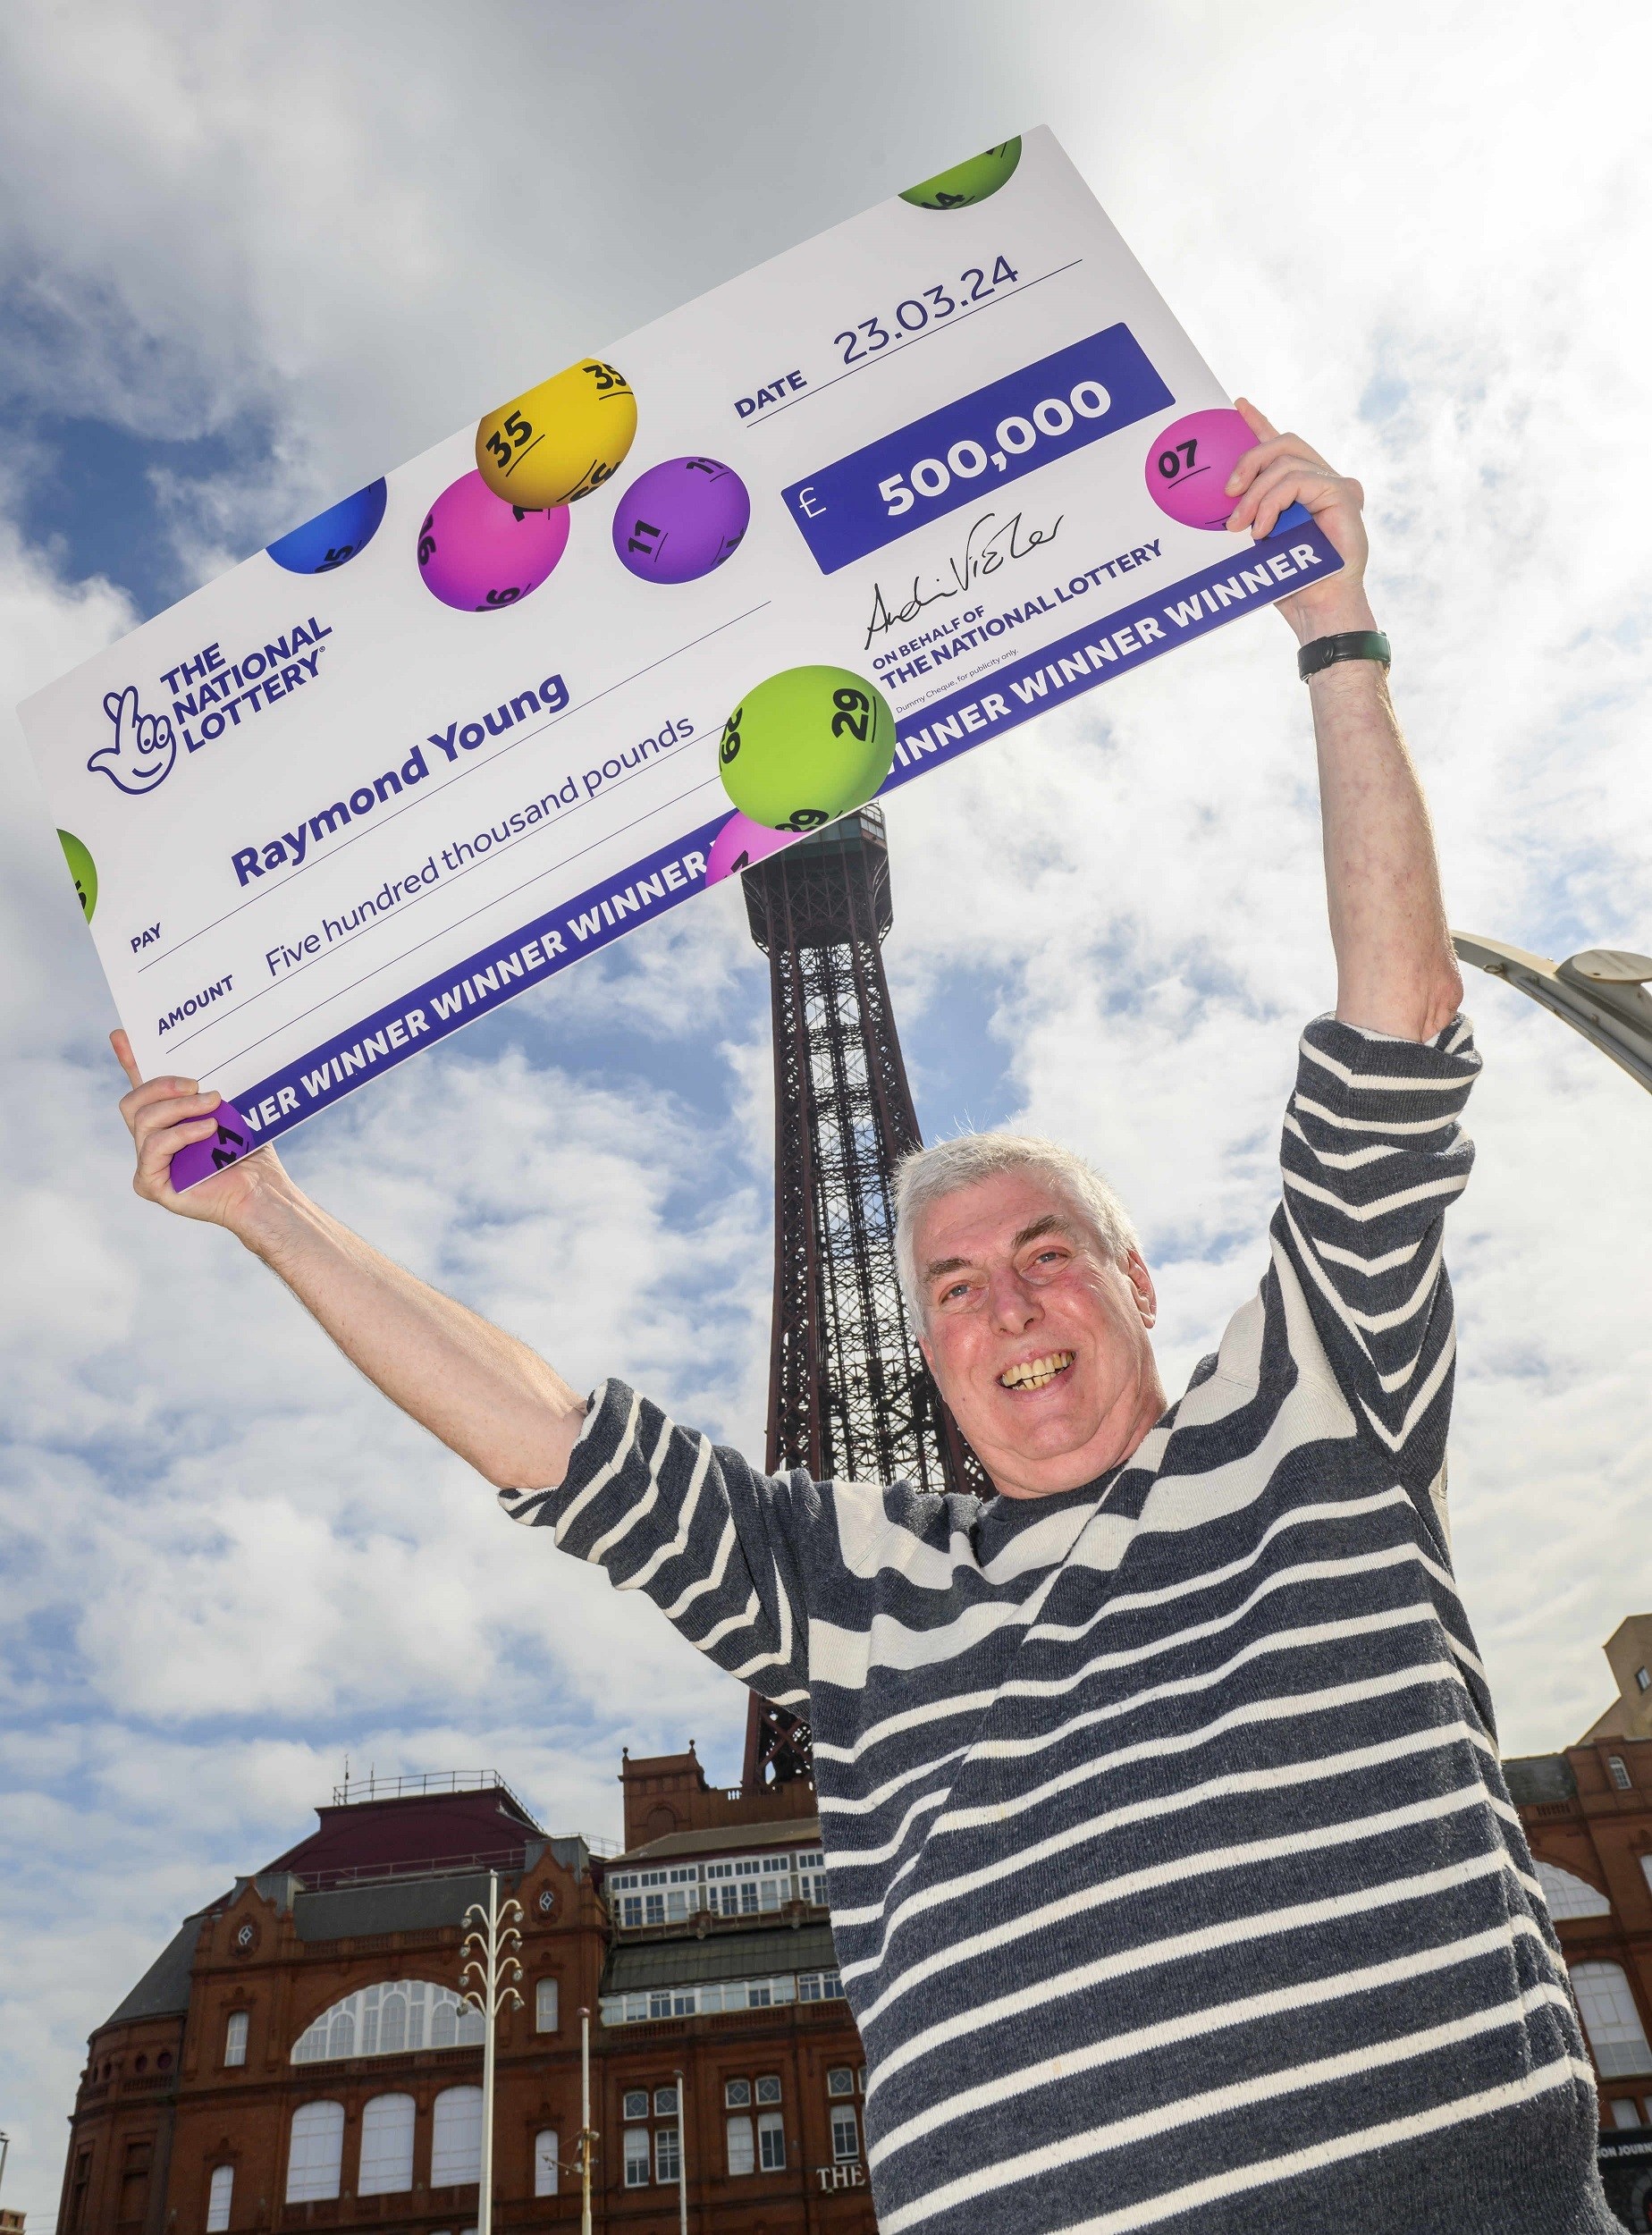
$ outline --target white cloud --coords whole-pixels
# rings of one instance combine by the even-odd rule
[[[501,392],[1022,122],[1050,121],[1218,369],[1366,479],[1397,696],[1436,806],[1455,921],[1555,953],[1589,942],[1650,945],[1644,432],[1652,197],[1636,158],[1650,31],[1640,10],[1597,7],[1583,36],[1538,5],[1359,12],[933,4],[798,10],[402,4],[82,10],[7,12],[12,127],[0,153],[0,280],[17,315],[7,394],[160,435],[224,429],[248,449],[248,469],[171,492],[177,536],[201,569],[416,450]],[[612,1832],[616,1751],[700,1744],[732,1774],[740,1704],[649,1612],[498,1518],[485,1486],[385,1408],[225,1237],[163,1221],[131,1198],[102,1036],[106,1005],[36,791],[7,730],[0,1133],[13,1281],[0,1308],[0,1413],[6,1420],[8,1901],[0,2067],[20,2107],[7,2196],[50,2219],[80,2044],[191,1906],[293,1841],[350,1754],[384,1771],[494,1763],[561,1828]],[[895,993],[934,1126],[988,1058],[948,1043],[983,985],[1007,1108],[1094,1151],[1138,1210],[1160,1266],[1167,1362],[1184,1371],[1257,1277],[1296,1027],[1331,996],[1306,709],[1280,624],[1258,619],[1115,687],[895,800]],[[760,1445],[769,1273],[767,1002],[735,893],[719,894],[296,1137],[291,1161],[340,1215],[586,1379],[616,1369],[747,1448]],[[1652,1227],[1646,1097],[1562,1027],[1479,978],[1469,989],[1488,1064],[1472,1116],[1481,1161],[1454,1234],[1464,1354],[1453,1462],[1457,1559],[1514,1751],[1571,1738],[1606,1702],[1598,1640],[1647,1598],[1644,1518],[1652,1315],[1635,1237]],[[0,666],[19,697],[131,623],[117,591],[69,581],[0,527]],[[582,1075],[562,1044],[602,1048],[602,1075]],[[129,1893],[118,1918],[97,1896],[113,1868]]]

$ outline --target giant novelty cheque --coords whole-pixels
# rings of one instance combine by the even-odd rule
[[[1042,129],[944,173],[580,361],[301,527],[36,696],[21,710],[86,916],[142,1072],[190,1075],[225,1096],[218,1137],[175,1160],[175,1182],[188,1184],[717,881],[1058,703],[1337,568],[1336,552],[1296,508],[1261,544],[1226,531],[1227,472],[1252,438],[1051,135]]]

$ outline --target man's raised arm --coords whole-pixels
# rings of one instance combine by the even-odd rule
[[[269,1146],[179,1195],[172,1187],[169,1164],[179,1149],[212,1133],[219,1095],[198,1092],[194,1081],[173,1077],[140,1081],[126,1033],[116,1031],[111,1042],[133,1086],[120,1105],[138,1148],[134,1187],[139,1195],[181,1215],[224,1226],[280,1277],[358,1368],[386,1396],[500,1489],[546,1489],[560,1485],[586,1416],[586,1402],[527,1346],[408,1273],[314,1204],[292,1181]]]
[[[1360,659],[1324,667],[1309,680],[1317,744],[1329,917],[1338,973],[1336,1015],[1345,1023],[1415,1042],[1432,1038],[1456,1015],[1462,987],[1450,939],[1428,807],[1396,721],[1382,665]],[[1266,535],[1291,502],[1303,503],[1344,560],[1340,574],[1280,602],[1278,609],[1302,644],[1322,637],[1376,628],[1363,579],[1368,549],[1360,484],[1337,475],[1298,435],[1277,433],[1260,413],[1241,398],[1238,406],[1259,442],[1239,462],[1227,487],[1235,502],[1229,526]]]

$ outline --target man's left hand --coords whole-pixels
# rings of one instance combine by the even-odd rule
[[[1328,634],[1373,628],[1376,625],[1363,585],[1369,546],[1362,514],[1364,493],[1359,481],[1337,475],[1316,451],[1294,433],[1278,433],[1262,413],[1243,397],[1235,406],[1258,440],[1255,446],[1238,460],[1226,488],[1235,502],[1226,526],[1234,531],[1249,527],[1259,542],[1274,529],[1281,514],[1293,503],[1302,503],[1344,561],[1339,574],[1278,602],[1277,609],[1302,643]]]

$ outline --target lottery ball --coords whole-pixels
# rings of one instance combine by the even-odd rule
[[[795,842],[795,833],[766,827],[737,812],[723,824],[711,848],[707,864],[706,882],[712,885],[758,863]]]
[[[1210,530],[1223,530],[1236,502],[1226,494],[1226,484],[1238,459],[1258,441],[1236,409],[1225,407],[1190,413],[1164,429],[1150,443],[1144,468],[1147,487],[1159,507],[1173,519],[1185,526]]]
[[[225,1101],[212,1114],[216,1121],[216,1131],[203,1140],[189,1143],[173,1156],[170,1168],[171,1185],[179,1193],[240,1160],[258,1145],[238,1110]]]
[[[703,456],[668,460],[642,474],[622,495],[613,522],[613,544],[621,564],[640,579],[668,584],[686,583],[710,574],[737,549],[750,522],[750,496],[743,482],[732,468]]]
[[[57,834],[87,922],[90,923],[96,907],[97,894],[97,874],[91,855],[81,840],[60,828]]]
[[[874,685],[845,669],[806,665],[781,671],[750,690],[728,719],[720,741],[719,762],[724,787],[733,805],[754,822],[772,831],[808,831],[851,811],[874,797],[891,768],[897,733],[892,712]]]
[[[1006,184],[1017,167],[1022,150],[1022,139],[1017,136],[903,191],[899,198],[908,204],[937,211],[968,207],[984,200]]]
[[[635,396],[624,376],[611,366],[594,358],[579,361],[480,420],[476,443],[476,467],[493,493],[518,505],[544,510],[569,504],[607,481],[626,458],[635,435],[637,417]]]
[[[476,471],[462,476],[437,498],[420,527],[417,552],[420,572],[426,587],[444,603],[459,611],[493,611],[513,604],[539,586],[554,569],[568,544],[570,519],[566,507],[546,510],[527,510],[495,497]]]
[[[387,497],[386,481],[381,477],[266,546],[268,555],[283,569],[298,574],[314,575],[335,569],[360,552],[372,539],[384,519]]]

